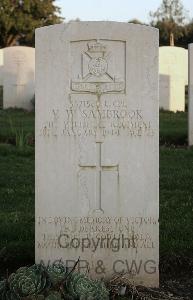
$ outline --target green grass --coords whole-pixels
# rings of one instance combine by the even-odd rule
[[[160,145],[175,145],[179,146],[188,144],[188,119],[187,112],[179,112],[175,113],[167,111],[160,111]]]
[[[1,258],[0,271],[7,269],[12,269],[16,266],[22,265],[28,262],[33,262],[34,256],[34,148],[26,148],[22,150],[17,149],[15,146],[9,145],[0,145],[0,208],[1,206],[0,215],[0,249],[6,247],[5,254]]]
[[[34,125],[35,115],[34,117],[34,112],[29,112],[19,109],[9,109],[7,110],[0,110],[0,143],[5,143],[16,144],[16,141],[17,137],[27,137],[28,141],[28,144],[34,144],[34,134],[35,130]]]
[[[160,136],[164,144],[177,146],[175,147],[160,147],[160,240],[161,268],[163,272],[173,267],[176,271],[176,260],[179,268],[179,262],[193,260],[193,241],[192,237],[193,221],[193,149],[177,147],[187,142],[187,113],[180,113],[160,112]],[[33,263],[34,257],[34,147],[30,146],[20,147],[16,147],[12,145],[0,144],[0,208],[0,250],[6,246],[5,254],[2,256],[0,251],[0,272],[4,272],[7,268],[11,270],[24,264]],[[34,135],[34,114],[21,111],[9,110],[0,113],[0,136],[4,141],[12,135],[8,122],[10,115],[17,129],[22,129],[26,134],[30,132]]]

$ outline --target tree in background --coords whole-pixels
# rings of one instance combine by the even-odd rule
[[[62,18],[60,16],[60,8],[54,5],[55,0],[0,0],[0,48],[16,45],[23,45],[34,46],[35,28],[60,23],[62,22]]]
[[[138,24],[141,25],[146,25],[139,20],[134,18],[134,19],[129,20],[128,23]]]
[[[184,25],[187,18],[187,11],[185,10],[183,5],[180,0],[163,0],[161,5],[154,13],[150,12],[150,17],[152,18],[151,25],[159,29],[160,31],[160,44],[163,45],[167,45],[169,41],[169,46],[174,46],[175,40],[181,37],[185,34],[184,31]]]
[[[178,42],[177,40],[178,46],[182,46],[183,47],[185,46],[187,49],[188,45],[188,44],[193,43],[193,19],[191,22],[184,27],[184,32],[183,36],[179,37]]]

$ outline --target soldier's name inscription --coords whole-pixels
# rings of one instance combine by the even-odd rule
[[[97,136],[97,132],[100,131],[100,135],[104,136],[128,136],[132,137],[149,136],[154,136],[154,129],[151,123],[141,109],[129,109],[125,99],[119,99],[111,101],[105,99],[101,101],[100,107],[97,107],[97,103],[95,99],[89,100],[73,101],[69,98],[69,105],[60,110],[54,107],[50,113],[50,117],[48,121],[41,126],[39,134],[43,136]]]

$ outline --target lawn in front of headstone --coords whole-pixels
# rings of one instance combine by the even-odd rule
[[[176,113],[169,111],[165,111],[161,110],[160,113],[160,138],[159,136],[160,145],[171,146],[177,147],[182,146],[186,146],[188,143],[188,116],[187,112],[176,112]]]
[[[34,144],[34,137],[35,127],[34,125],[35,121],[35,117],[34,112],[30,112],[20,109],[8,109],[4,110],[0,110],[0,143],[6,143],[15,145],[19,140],[25,144]]]
[[[188,266],[193,269],[193,241],[192,236],[193,220],[192,216],[193,212],[193,187],[192,183],[193,177],[193,149],[182,148],[174,149],[162,147],[160,149],[160,250],[161,274],[166,273],[171,271],[175,272],[186,271]]]
[[[0,215],[0,272],[5,273],[7,268],[9,272],[17,267],[33,262],[34,258],[34,178],[34,147],[27,147],[20,149],[12,145],[6,144],[0,144],[0,208],[1,206]]]
[[[22,265],[33,263],[34,259],[34,146],[15,147],[14,145],[2,144],[0,146],[0,224],[1,228],[0,233],[0,272],[5,274],[7,269],[9,273],[14,269]],[[193,257],[193,242],[192,235],[193,221],[192,217],[193,209],[193,150],[175,145],[171,147],[160,146],[160,244],[161,266],[161,275],[171,271],[181,270],[183,262],[185,269]],[[172,137],[179,127],[183,128],[175,141],[182,140],[182,134],[186,138],[186,113],[177,113],[161,112],[160,117],[161,131],[160,135],[164,138]],[[0,124],[6,124],[4,120],[10,115],[13,121],[19,120],[20,115],[26,116],[22,119],[23,129],[25,133],[29,132],[33,134],[34,130],[33,115],[18,111],[11,110],[0,114]],[[9,137],[11,133],[9,126],[9,121],[6,126],[0,127],[0,136]]]

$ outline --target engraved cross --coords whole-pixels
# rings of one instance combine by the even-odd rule
[[[14,59],[15,65],[16,63],[17,73],[17,82],[14,84],[13,85],[17,87],[18,85],[18,87],[23,86],[25,86],[25,83],[22,82],[21,77],[22,67],[21,69],[22,65],[26,64],[25,63],[25,55],[24,57],[22,53],[16,53],[13,59]]]
[[[102,148],[102,142],[96,142],[96,146],[97,154],[96,163],[92,165],[80,164],[79,163],[79,167],[83,170],[94,170],[96,173],[96,183],[95,181],[96,189],[96,193],[94,202],[92,210],[94,212],[104,212],[102,208],[102,173],[105,171],[115,171],[119,173],[119,167],[118,163],[117,165],[110,164],[112,165],[103,165],[102,160],[102,154],[101,156]]]

